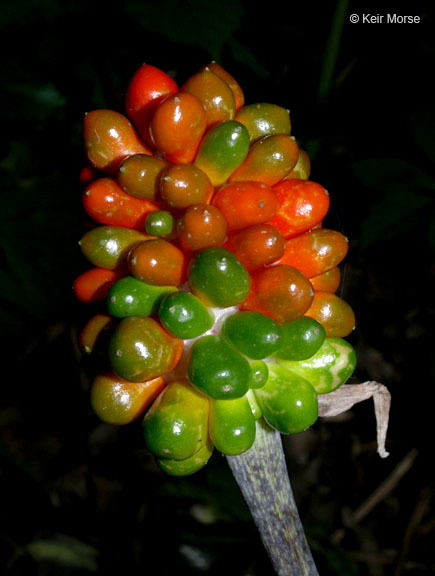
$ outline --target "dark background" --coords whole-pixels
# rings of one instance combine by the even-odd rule
[[[332,198],[327,224],[345,233],[350,241],[340,294],[354,307],[358,329],[349,338],[358,352],[358,367],[352,382],[374,379],[387,385],[393,397],[386,460],[377,456],[373,402],[363,402],[342,417],[319,421],[309,432],[284,439],[290,475],[305,528],[321,575],[420,575],[434,573],[433,387],[435,118],[434,100],[435,28],[432,2],[311,2],[267,2],[256,5],[245,0],[192,0],[188,2],[124,0],[113,4],[87,0],[3,0],[0,10],[0,251],[1,398],[0,409],[0,572],[10,575],[223,574],[230,576],[269,576],[272,572],[249,515],[224,459],[216,454],[206,468],[191,478],[173,479],[160,473],[143,448],[139,422],[120,429],[99,423],[89,407],[89,368],[77,352],[75,336],[92,309],[75,301],[71,288],[74,277],[86,267],[78,248],[83,222],[79,173],[85,159],[80,135],[84,112],[101,106],[123,111],[125,89],[132,74],[145,61],[171,73],[181,83],[213,58],[234,75],[243,87],[247,103],[269,101],[291,109],[293,133],[312,158],[312,179],[327,187]],[[420,15],[420,24],[350,24],[348,15],[370,13]],[[364,507],[370,495],[382,486],[386,487],[373,509]],[[351,526],[347,519],[363,504],[363,516]]]

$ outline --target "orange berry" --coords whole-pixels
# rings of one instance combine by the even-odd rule
[[[218,208],[208,204],[200,204],[189,207],[179,219],[177,223],[178,237],[182,248],[186,251],[196,251],[207,247],[222,245],[226,237],[227,224],[225,218]]]
[[[335,294],[328,292],[315,291],[314,298],[312,303],[305,315],[310,317],[321,323],[325,329],[326,337],[338,337],[343,338],[349,335],[355,329],[355,315],[350,305],[344,300]]]
[[[285,177],[293,168],[296,164],[298,157],[298,146],[295,140],[291,136],[283,134],[274,134],[260,139],[251,146],[247,155],[243,162],[231,175],[228,180],[231,182],[235,181],[254,180],[263,182],[271,186],[277,183]]]
[[[178,85],[170,76],[161,70],[149,64],[143,64],[134,74],[131,79],[127,88],[126,97],[126,110],[129,117],[142,137],[148,145],[152,146],[152,142],[149,131],[149,126],[152,115],[158,104],[166,97],[178,91]]]
[[[242,229],[252,225],[266,223],[274,216],[279,206],[278,199],[272,188],[265,183],[253,181],[242,181],[229,183],[221,187],[216,193],[212,200],[212,204],[218,208],[223,214],[227,222],[228,231],[232,231]]]
[[[281,257],[285,249],[285,238],[275,227],[265,224],[258,224],[246,228],[231,235],[225,247],[235,254],[235,255],[249,271],[254,270],[272,263]]]
[[[160,238],[156,238],[142,242],[134,247],[129,254],[128,259],[128,266],[131,273],[134,277],[147,283],[152,285],[167,286],[177,286],[183,283],[186,278],[186,257],[180,249],[167,240]]]
[[[204,107],[196,97],[186,92],[179,92],[167,98],[157,107],[151,120],[150,129],[153,141],[158,150],[163,153],[165,159],[173,163],[190,163],[194,160],[198,148],[207,127],[207,116]]]
[[[146,220],[148,214],[159,209],[159,205],[149,200],[137,198],[124,191],[119,185],[115,179],[108,177],[93,180],[86,189],[83,195],[83,206],[88,215],[101,224],[115,226],[119,226],[138,229],[144,229]]]
[[[131,382],[124,380],[111,372],[96,375],[91,385],[90,396],[91,405],[95,413],[102,421],[115,425],[126,425],[140,417],[153,402],[162,391],[165,386],[165,382],[162,376],[143,382]]]
[[[223,79],[230,87],[233,93],[235,101],[236,110],[237,110],[244,105],[244,94],[242,89],[240,85],[234,77],[226,70],[214,61],[210,62],[206,67]]]
[[[296,164],[292,170],[284,179],[299,179],[308,180],[310,175],[311,167],[311,161],[309,156],[305,150],[299,148],[299,154],[298,159]]]
[[[196,204],[208,203],[213,195],[214,188],[207,174],[197,167],[191,164],[176,164],[165,171],[160,183],[160,191],[161,197],[171,208],[178,209],[183,209]]]
[[[80,332],[78,338],[78,346],[82,353],[89,356],[100,350],[101,343],[104,342],[104,336],[108,335],[113,324],[113,317],[108,313],[97,313],[90,317]]]
[[[310,277],[310,281],[315,291],[331,292],[334,293],[338,290],[341,280],[341,272],[339,267],[336,266],[316,276]]]
[[[104,268],[94,267],[85,271],[75,278],[73,285],[75,295],[80,301],[89,303],[104,300],[110,288],[123,274],[123,272],[118,270],[111,270]]]
[[[328,212],[330,204],[330,198],[326,189],[318,183],[310,181],[298,179],[293,179],[289,180],[284,180],[272,187],[279,200],[279,207],[277,212],[269,223],[280,229],[286,238],[298,235],[311,229],[322,221]]]
[[[290,266],[280,265],[265,268],[253,273],[251,290],[247,299],[240,304],[240,309],[257,311],[266,315],[280,323],[289,322],[303,316],[310,307],[314,296],[314,292],[308,279],[301,272]]]
[[[86,114],[83,123],[83,135],[85,148],[88,160],[93,167],[109,174],[116,174],[121,163],[125,158],[134,154],[144,154],[151,155],[151,151],[139,137],[128,118],[117,111],[102,109],[97,109]]]
[[[284,264],[292,266],[298,269],[309,278],[317,276],[338,265],[345,257],[348,251],[348,240],[344,235],[337,231],[324,228],[319,228],[287,240],[285,250],[283,256],[279,259],[279,264]]]
[[[289,111],[282,107],[274,104],[264,103],[248,104],[240,109],[236,115],[235,119],[245,125],[250,135],[251,144],[252,143],[266,136],[274,134],[283,134],[290,135],[291,131],[291,125]]]
[[[190,93],[198,99],[203,105],[207,115],[207,128],[223,121],[232,120],[235,115],[236,108],[234,94],[227,82],[218,75],[211,71],[209,67],[205,67],[197,73],[189,77],[181,88],[181,91]]]
[[[129,157],[123,161],[118,171],[117,180],[122,189],[129,194],[138,198],[154,201],[160,200],[160,178],[164,169],[169,165],[165,161],[152,156],[142,155],[135,155]]]

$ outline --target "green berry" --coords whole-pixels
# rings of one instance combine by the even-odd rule
[[[144,382],[164,374],[174,368],[181,356],[183,349],[183,341],[173,337],[164,330],[159,323],[150,317],[144,316],[130,316],[120,320],[110,337],[108,344],[108,358],[112,369],[120,377],[131,382]]]
[[[202,303],[200,299],[188,292],[182,291],[178,291],[166,296],[161,303],[159,309],[159,317],[162,324],[170,334],[178,338],[185,339],[190,339],[199,336],[209,330],[213,325],[214,321],[214,317],[210,310]]]
[[[357,361],[355,351],[351,344],[342,338],[326,338],[322,345],[316,353],[308,359],[299,361],[287,360],[278,360],[279,364],[289,370],[300,375],[308,380],[319,394],[329,393],[344,384],[350,377],[355,370]]]
[[[268,366],[264,361],[260,360],[249,360],[250,365],[251,369],[251,374],[249,382],[249,389],[256,389],[260,388],[266,384],[269,375]]]
[[[220,452],[226,455],[237,455],[242,453],[249,449],[255,441],[256,429],[255,419],[249,402],[245,395],[240,398],[229,400],[210,400],[210,426],[209,424],[210,435],[214,445]]]
[[[188,278],[192,291],[208,305],[215,307],[228,307],[236,305],[246,299],[250,291],[251,281],[249,273],[240,261],[228,250],[221,247],[211,247],[196,253],[189,267]]]
[[[178,460],[166,458],[156,458],[156,462],[161,470],[172,476],[179,477],[189,476],[197,472],[207,464],[213,452],[214,447],[210,437],[207,440],[197,452],[188,458],[182,460]]]
[[[201,338],[193,343],[188,369],[188,378],[194,386],[212,398],[219,399],[232,399],[244,396],[248,390],[251,370],[247,359],[235,350],[222,338],[216,335],[208,335]]]
[[[214,186],[219,186],[224,183],[227,179],[243,162],[249,150],[250,142],[249,132],[243,124],[232,120],[221,122],[211,128],[202,140],[195,159],[195,165],[206,173]]]
[[[285,323],[281,326],[282,334],[281,346],[275,354],[277,358],[289,360],[303,360],[311,357],[317,352],[325,340],[326,334],[324,327],[316,320],[307,316],[303,316],[293,321]]]
[[[171,235],[174,231],[175,227],[175,219],[169,211],[159,210],[160,211],[155,211],[148,214],[145,225],[146,232],[152,236],[156,236],[163,237]]]
[[[316,392],[310,382],[298,374],[292,372],[275,363],[269,363],[269,379],[265,386],[260,389],[253,391],[262,412],[262,416],[270,426],[284,434],[293,434],[302,432],[316,421],[318,417],[318,400]]]
[[[107,296],[106,303],[108,311],[113,317],[120,318],[137,315],[146,316],[156,313],[163,298],[168,294],[176,290],[176,286],[157,286],[146,283],[131,276],[125,276],[117,281],[110,289]]]
[[[166,386],[154,402],[146,414],[143,421],[143,433],[147,449],[158,458],[177,460],[184,460],[191,457],[199,451],[207,440],[208,432],[208,399],[185,381],[175,381]]]
[[[222,328],[222,335],[240,352],[250,358],[259,360],[273,355],[281,346],[281,327],[275,321],[261,313],[253,311],[238,312],[228,317],[225,321]]]

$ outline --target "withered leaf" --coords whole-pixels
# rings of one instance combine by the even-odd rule
[[[319,416],[324,417],[331,417],[336,416],[350,409],[357,403],[373,398],[376,420],[378,455],[383,458],[389,455],[385,448],[386,438],[389,420],[389,413],[391,401],[391,395],[387,388],[382,384],[375,381],[368,381],[360,384],[350,384],[344,385],[332,392],[318,396],[319,406]]]

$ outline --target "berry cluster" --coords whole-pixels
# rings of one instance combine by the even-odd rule
[[[321,226],[331,203],[326,189],[310,179],[310,160],[292,135],[289,111],[271,103],[246,104],[240,84],[214,61],[191,76],[180,86],[163,71],[146,63],[135,72],[127,88],[125,114],[102,108],[85,114],[83,132],[88,165],[82,170],[83,207],[91,222],[80,241],[81,251],[91,266],[74,280],[74,289],[78,300],[102,304],[100,309],[89,318],[78,339],[83,352],[103,360],[91,386],[91,405],[101,420],[121,426],[143,416],[144,443],[162,469],[173,475],[191,474],[206,464],[214,448],[227,455],[237,455],[249,449],[255,441],[256,419],[261,418],[284,434],[302,432],[318,418],[318,394],[328,393],[346,382],[356,367],[354,348],[344,338],[354,329],[355,319],[351,307],[336,294],[340,281],[340,265],[349,247],[343,234]]]

